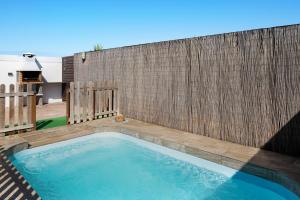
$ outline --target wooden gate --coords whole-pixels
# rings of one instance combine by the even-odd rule
[[[31,91],[23,92],[23,85],[19,85],[15,93],[15,85],[10,84],[9,89],[9,93],[6,93],[5,86],[6,85],[2,84],[0,86],[0,135],[4,135],[17,132],[22,132],[25,130],[35,130],[36,126],[36,95]],[[6,101],[7,97],[9,99],[8,106]],[[31,88],[30,85],[29,85],[28,89]]]
[[[118,112],[118,91],[117,84],[112,81],[104,81],[102,82],[71,82],[67,97],[67,111],[68,123],[71,124],[79,123],[89,121],[100,118],[108,117],[116,115]]]

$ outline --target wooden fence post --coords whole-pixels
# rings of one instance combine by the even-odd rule
[[[103,90],[102,97],[103,95],[103,108],[104,106],[103,110],[103,113],[107,113],[108,109],[108,98],[106,86],[107,85],[107,81],[104,81],[102,86]],[[103,117],[106,117],[106,115],[103,115]]]
[[[93,92],[92,101],[93,104],[92,107],[93,105],[92,110],[92,118],[93,120],[96,119],[96,114],[97,110],[96,105],[96,98],[97,92],[96,94],[97,90],[97,84],[96,82],[92,82],[92,87],[93,89],[92,94]]]
[[[70,124],[74,124],[74,114],[75,116],[74,109],[74,82],[71,82],[70,84],[70,88],[69,92],[70,100],[69,108],[70,112],[69,122]]]
[[[27,99],[27,120],[28,124],[32,124],[33,126],[33,130],[35,130],[36,124],[36,104],[35,106],[36,101],[36,97],[32,90],[32,84],[28,83],[30,84],[27,84],[27,90],[28,94]]]
[[[104,110],[104,95],[103,95],[104,93],[102,85],[102,82],[100,81],[98,81],[97,84],[98,101],[97,103],[96,101],[96,107],[97,105],[98,109],[97,117],[100,118],[103,116],[101,114]]]
[[[32,101],[31,104],[31,113],[32,111],[31,118],[31,122],[33,125],[33,130],[36,130],[36,94],[34,94],[30,97],[32,98],[31,101]]]
[[[2,84],[0,86],[0,95],[4,95],[2,96],[0,96],[0,129],[4,129],[5,127],[5,95],[4,97],[5,91],[5,86],[6,85]]]
[[[109,112],[108,116],[112,116],[113,115],[112,111],[113,107],[112,103],[113,105],[113,98],[112,100],[113,94],[113,85],[112,81],[108,81],[107,84],[107,86],[106,86],[108,90],[107,90],[108,106],[108,114]]]
[[[100,83],[96,82],[94,84],[94,119],[97,119],[98,113],[100,112],[99,109],[99,103],[100,99],[99,96],[99,92],[98,88],[99,84]]]
[[[89,121],[93,120],[94,116],[94,104],[95,106],[94,97],[94,93],[93,82],[90,81],[88,84],[88,119]]]
[[[82,118],[83,122],[86,122],[87,121],[87,117],[88,111],[87,112],[88,104],[88,96],[87,85],[85,81],[82,85],[83,88],[82,93],[83,94],[82,97],[83,102],[82,103]]]
[[[23,92],[22,94],[23,90],[23,85],[19,85],[18,88],[18,125],[21,126],[23,125],[23,99],[24,101]]]
[[[67,89],[66,94],[66,111],[67,125],[69,123],[70,115],[70,89],[71,88]]]
[[[80,123],[81,121],[81,109],[80,94],[81,91],[80,86],[81,86],[80,82],[76,82],[75,93],[75,109],[76,113],[75,111],[76,115],[75,113],[76,121],[76,123]]]
[[[113,111],[116,112],[116,116],[117,115],[119,114],[119,110],[117,109],[119,109],[118,104],[118,89],[116,81],[114,82],[113,97]]]
[[[15,89],[14,84],[10,84],[9,88],[9,92],[11,95],[9,97],[9,127],[11,127],[11,128],[15,126],[15,109],[14,111],[15,105],[15,95],[14,97]]]
[[[27,107],[27,119],[26,124],[31,124],[31,99],[29,95],[31,93],[32,89],[31,84],[26,84],[28,96],[27,94],[26,102],[27,101],[26,103]]]

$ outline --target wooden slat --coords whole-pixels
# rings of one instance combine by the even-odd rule
[[[70,114],[70,91],[68,88],[66,92],[65,90],[65,94],[66,106],[66,116],[68,120],[67,124],[68,122],[69,124]]]
[[[69,91],[70,99],[70,104],[69,102],[70,108],[69,107],[70,113],[69,123],[71,124],[74,124],[74,118],[75,112],[74,108],[75,110],[74,101],[74,92],[75,94],[74,86],[74,82],[71,82],[70,85],[70,93]]]
[[[33,124],[33,130],[36,130],[36,95],[34,94],[35,95],[30,95],[31,97],[31,102],[32,100],[31,107],[31,113],[32,111],[31,118],[31,124]]]
[[[118,113],[119,113],[118,106],[118,91],[119,90],[115,89],[113,91],[113,110]]]
[[[102,116],[102,117],[106,115],[114,115],[118,113],[114,111],[104,111],[106,112],[95,113],[96,116]]]
[[[0,97],[0,129],[4,128],[5,126],[5,97]],[[6,85],[2,84],[0,86],[0,94],[6,93],[5,92],[5,86]]]
[[[21,125],[13,127],[5,128],[0,129],[0,133],[2,133],[16,131],[27,129],[32,129],[34,128],[34,124],[28,124],[24,125]]]
[[[95,105],[94,104],[95,109],[94,111],[95,113],[99,112],[99,105],[100,97],[100,93],[98,89],[99,84],[100,83],[96,82],[94,84],[94,89],[95,93],[94,91],[95,97],[94,96],[95,101],[94,103]]]
[[[14,110],[15,106],[15,98],[14,96],[10,96],[9,99],[9,127],[14,127],[15,125],[15,108]],[[16,92],[15,91],[15,88],[13,84],[10,84],[9,88],[9,92],[12,93]]]
[[[107,89],[109,86],[109,81],[107,80],[105,81],[104,82],[105,86],[104,87],[105,89],[104,94],[105,104],[104,102],[105,108],[104,112],[105,111],[109,111],[109,90]]]
[[[112,90],[107,90],[108,98],[108,110],[110,113],[113,109],[112,102],[113,104],[112,94]]]
[[[108,110],[108,100],[107,96],[108,98],[107,91],[108,90],[104,90],[102,91],[103,105],[103,112],[109,111]]]
[[[24,97],[22,96],[18,96],[18,125],[23,125],[23,109],[24,101],[23,103]],[[19,85],[18,88],[18,92],[20,92],[18,93],[23,92],[23,85]]]
[[[89,121],[93,120],[94,116],[94,108],[95,110],[94,105],[95,107],[94,100],[94,92],[93,88],[94,86],[93,82],[89,82],[88,85],[88,120],[91,120]]]
[[[86,100],[88,100],[87,96],[88,98],[87,93],[87,84],[85,83],[83,83],[82,96],[82,101],[83,99],[82,106],[82,121],[85,122],[87,121],[87,111],[88,101]]]
[[[65,83],[73,82],[74,80],[74,58],[73,56],[69,56],[67,57],[63,57],[62,60],[62,82]]]
[[[98,112],[101,113],[99,112],[104,112],[105,107],[104,103],[105,105],[105,98],[103,89],[104,87],[104,83],[102,82],[98,82],[98,89],[99,99],[99,103],[98,101],[99,108]]]
[[[75,89],[75,111],[76,123],[80,123],[81,121],[81,108],[80,95],[81,97],[80,92],[80,82],[76,82]]]
[[[27,124],[32,124],[32,105],[31,105],[33,101],[32,100],[32,95],[28,95],[27,98]],[[30,92],[32,91],[32,86],[31,84],[27,84],[27,91]]]
[[[14,93],[9,92],[9,93],[0,94],[0,97],[9,97],[20,96],[24,96],[24,97],[29,95],[33,95],[35,93],[33,92],[15,92],[17,93],[13,92]]]

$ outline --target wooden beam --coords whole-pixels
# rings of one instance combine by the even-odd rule
[[[13,131],[18,131],[26,129],[33,129],[34,127],[34,125],[32,124],[25,124],[27,125],[15,126],[17,127],[2,128],[0,129],[0,133],[12,132]]]
[[[35,93],[33,92],[8,92],[10,93],[6,93],[0,94],[0,97],[8,97],[21,96],[26,97],[24,96],[32,95]]]

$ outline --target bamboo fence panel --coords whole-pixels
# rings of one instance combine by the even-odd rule
[[[251,146],[265,148],[273,151],[300,156],[300,112],[300,25],[286,26],[246,31],[155,43],[118,48],[86,53],[85,62],[81,58],[81,54],[74,54],[74,75],[75,81],[104,81],[111,80],[119,82],[118,89],[119,108],[120,112],[128,117],[223,140]],[[100,96],[96,93],[96,99]]]

